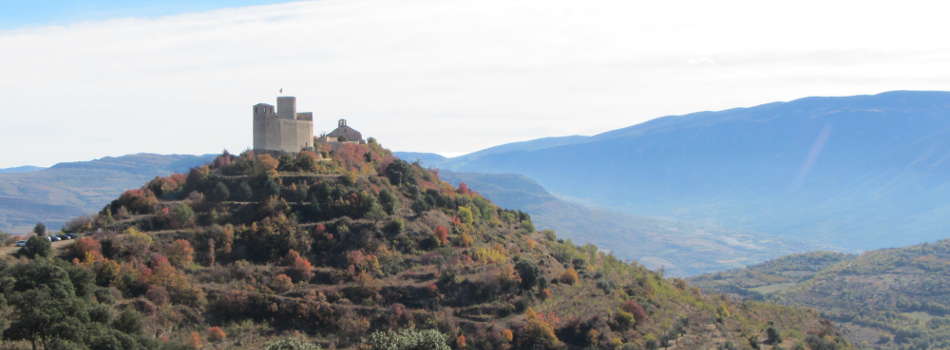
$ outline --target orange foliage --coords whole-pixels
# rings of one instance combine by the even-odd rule
[[[456,348],[459,349],[466,349],[467,347],[466,337],[463,335],[459,335],[456,339]]]
[[[190,243],[190,242],[182,239],[178,239],[173,242],[166,248],[165,253],[169,261],[176,266],[183,267],[191,265],[193,261],[194,249]]]
[[[576,270],[572,267],[570,267],[561,274],[560,278],[559,278],[561,282],[572,285],[579,281],[579,276]]]
[[[220,342],[225,339],[227,335],[221,327],[216,326],[210,327],[207,331],[207,337],[210,342]]]
[[[291,249],[285,259],[285,263],[289,266],[288,271],[297,281],[309,281],[313,276],[313,267],[310,261],[300,256],[298,252],[292,249]]]
[[[440,225],[441,226],[437,226],[435,230],[435,234],[440,244],[444,246],[448,244],[448,240],[449,234],[448,228],[445,227]]]
[[[508,342],[509,342],[513,341],[514,335],[513,336],[513,331],[510,329],[503,329],[500,333],[501,337],[507,341]]]
[[[257,156],[257,164],[260,168],[260,170],[267,172],[277,170],[280,164],[279,160],[275,158],[268,154],[262,154]]]
[[[200,334],[197,332],[191,332],[189,345],[194,349],[200,349],[203,347],[203,343]]]

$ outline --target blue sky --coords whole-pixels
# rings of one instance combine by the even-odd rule
[[[115,18],[136,17],[144,17],[148,18],[234,7],[240,7],[252,5],[260,5],[289,2],[286,0],[157,0],[24,0],[0,0],[0,30],[37,26],[54,25],[63,25],[78,22],[102,20]]]
[[[630,1],[626,0],[361,0],[278,1],[160,0],[0,0],[0,48],[13,54],[0,54],[0,105],[11,107],[0,113],[0,149],[17,149],[0,157],[0,168],[29,164],[41,165],[141,152],[199,154],[244,150],[252,144],[251,106],[260,102],[273,103],[279,88],[298,98],[299,110],[314,112],[317,133],[331,131],[339,118],[394,150],[462,154],[505,143],[543,137],[606,132],[666,115],[732,108],[812,96],[871,94],[891,90],[949,90],[950,82],[949,3],[920,0],[807,0],[785,1],[735,0]]]

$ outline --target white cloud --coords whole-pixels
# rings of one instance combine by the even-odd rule
[[[315,112],[319,130],[331,129],[339,116],[393,149],[457,154],[505,142],[547,136],[598,132],[633,124],[661,115],[744,106],[811,95],[848,95],[898,89],[946,89],[950,84],[950,46],[942,36],[950,30],[939,3],[850,1],[682,1],[648,2],[612,0],[480,0],[326,0],[205,12],[152,19],[123,19],[0,32],[0,102],[6,107],[0,115],[3,131],[0,143],[7,151],[0,165],[40,164],[138,152],[195,153],[242,150],[250,145],[250,105],[271,101],[279,87],[296,96],[303,109]]]

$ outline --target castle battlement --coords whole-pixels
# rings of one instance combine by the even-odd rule
[[[266,103],[259,103],[253,106],[253,126],[254,150],[263,151],[298,152],[307,149],[313,149],[314,135],[314,121],[312,112],[296,112],[296,97],[290,96],[282,96],[277,98],[276,112],[274,106]]]

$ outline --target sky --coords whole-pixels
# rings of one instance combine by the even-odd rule
[[[5,150],[0,166],[41,165],[142,152],[192,154],[245,151],[252,144],[251,105],[261,102],[273,103],[279,89],[298,98],[298,111],[313,111],[318,133],[332,130],[339,118],[393,150],[457,155],[504,143],[551,136],[600,133],[662,116],[755,105],[810,96],[844,96],[896,90],[950,90],[950,21],[945,20],[948,7],[937,1],[779,1],[479,0],[326,0],[297,2],[251,1],[119,1],[98,0],[37,2],[0,0],[0,144]]]

